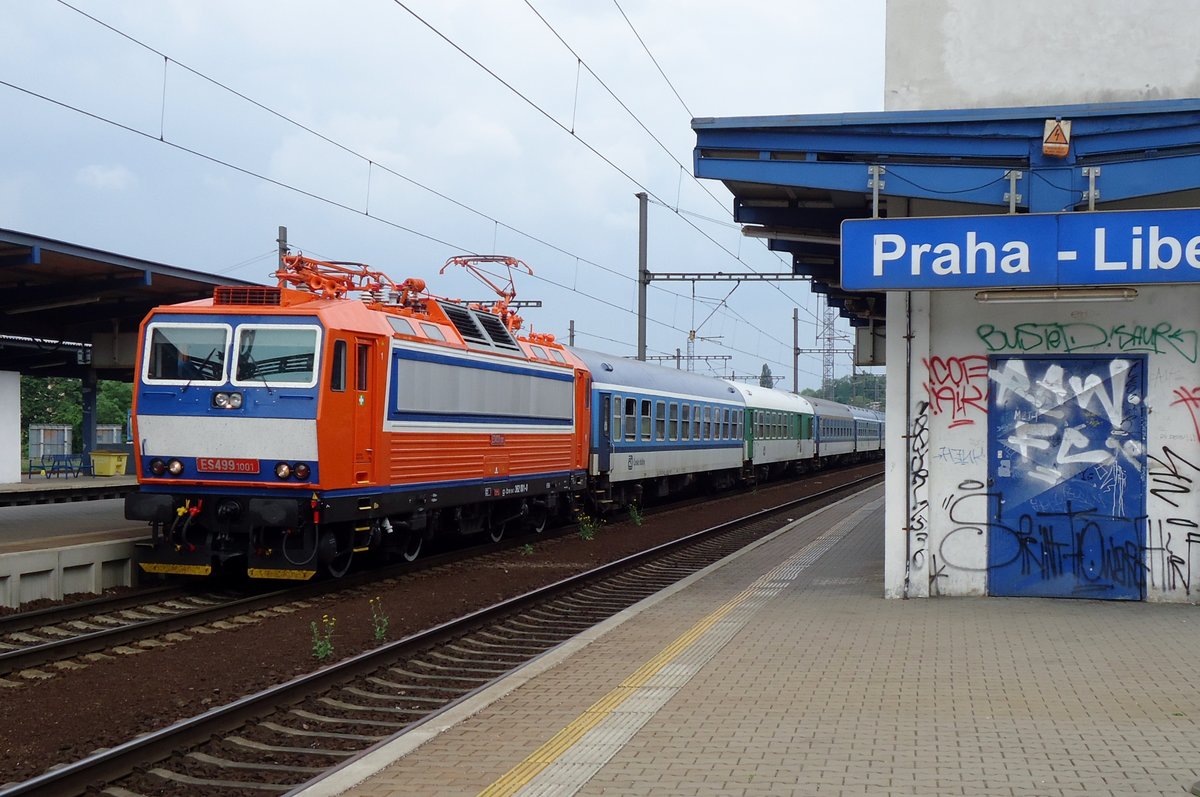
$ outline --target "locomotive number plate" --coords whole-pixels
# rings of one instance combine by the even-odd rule
[[[221,458],[198,458],[196,462],[197,471],[204,473],[231,473],[254,474],[259,472],[259,461],[255,459]]]

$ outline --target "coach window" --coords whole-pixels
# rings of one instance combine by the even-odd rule
[[[655,407],[655,440],[662,441],[666,439],[666,405],[664,401],[657,401]]]
[[[611,436],[610,440],[620,440],[623,436],[623,398],[619,395],[615,395],[612,400],[613,414]]]
[[[330,389],[335,392],[344,392],[346,385],[346,363],[347,345],[345,340],[336,340],[334,344],[330,376]]]
[[[637,400],[634,398],[627,398],[625,402],[625,440],[637,440]]]
[[[648,441],[652,439],[652,418],[651,413],[652,403],[650,400],[642,399],[641,404],[639,440]]]
[[[701,439],[701,414],[699,405],[692,405],[692,432],[693,438],[698,440]]]
[[[673,441],[679,439],[679,405],[672,401],[669,405],[669,439]]]
[[[691,440],[690,405],[686,404],[682,404],[681,409],[681,440]]]
[[[703,409],[703,418],[702,427],[704,440],[713,439],[712,428],[712,408],[706,405]]]

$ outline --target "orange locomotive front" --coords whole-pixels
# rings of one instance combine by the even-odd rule
[[[213,299],[155,309],[142,325],[142,367],[135,389],[135,428],[140,491],[126,498],[126,517],[150,521],[155,534],[138,561],[146,572],[205,575],[217,568],[243,564],[253,578],[310,578],[319,571],[341,576],[357,555],[376,554],[416,558],[424,541],[441,534],[487,533],[496,541],[510,528],[541,530],[552,516],[568,513],[586,481],[589,373],[583,364],[548,336],[514,337],[520,319],[507,310],[508,291],[490,310],[434,298],[414,279],[398,285],[363,267],[288,256],[277,288],[218,288]]]

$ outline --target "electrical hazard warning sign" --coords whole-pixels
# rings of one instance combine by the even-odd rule
[[[1043,142],[1043,155],[1049,157],[1063,158],[1067,157],[1069,150],[1071,130],[1071,120],[1055,120],[1047,119],[1045,123]]]

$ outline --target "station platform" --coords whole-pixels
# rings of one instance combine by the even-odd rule
[[[147,523],[125,520],[123,494],[137,488],[134,477],[82,477],[63,480],[35,476],[28,483],[0,485],[0,598],[0,607],[13,608],[37,600],[58,600],[71,593],[97,593],[112,587],[132,586],[137,578],[134,566],[135,544],[149,536]],[[37,482],[50,481],[49,487]]]
[[[436,718],[357,757],[319,782],[292,791],[298,797],[396,797],[400,795],[1010,795],[1186,795],[1200,779],[1200,610],[1191,605],[1007,598],[883,599],[883,490],[880,485],[825,509],[635,606],[484,689]]]
[[[130,475],[96,476],[65,473],[45,475],[37,473],[23,476],[19,483],[0,483],[0,507],[17,506],[119,498],[137,487],[136,476]]]

